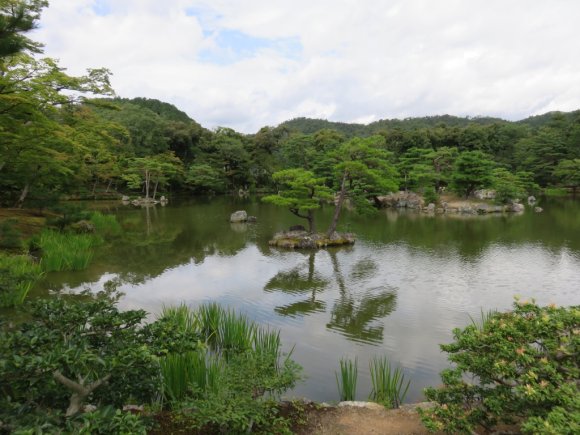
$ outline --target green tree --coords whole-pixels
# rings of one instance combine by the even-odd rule
[[[383,193],[397,190],[398,186],[397,179],[397,173],[394,167],[390,162],[390,153],[385,150],[385,139],[381,136],[372,136],[364,139],[355,138],[341,145],[333,155],[335,162],[334,169],[340,184],[333,217],[327,232],[328,237],[332,237],[336,230],[343,205],[347,197],[358,210],[367,210],[370,206],[370,200]]]
[[[487,157],[482,151],[465,151],[459,154],[455,162],[454,169],[451,179],[451,185],[454,190],[467,198],[477,189],[491,186],[493,180],[493,176],[492,172],[494,167],[494,162]]]
[[[505,204],[512,202],[517,199],[522,199],[526,193],[525,185],[517,175],[510,173],[506,168],[497,168],[493,170],[493,180],[492,185],[496,192],[496,201],[500,203]]]
[[[325,184],[323,178],[318,178],[310,171],[296,168],[280,171],[273,174],[273,178],[275,182],[280,184],[281,188],[277,194],[264,197],[262,201],[289,208],[288,209],[296,216],[307,220],[310,234],[316,231],[314,216],[314,211],[321,207],[321,202],[330,200],[333,197],[331,191]]]
[[[2,63],[2,59],[22,52],[27,51],[38,53],[41,52],[42,45],[29,39],[24,34],[35,28],[42,9],[48,5],[47,0],[0,0],[0,70]]]
[[[567,187],[571,187],[573,190],[573,195],[576,195],[577,190],[580,185],[580,159],[576,158],[578,159],[564,160],[560,161],[558,165],[554,170],[554,174],[557,178],[560,183]]]

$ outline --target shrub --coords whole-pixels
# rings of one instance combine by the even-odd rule
[[[14,226],[18,223],[16,219],[8,219],[0,224],[0,248],[5,249],[15,250],[19,250],[22,246],[22,236],[19,230]]]
[[[429,203],[437,204],[439,197],[434,187],[430,186],[424,189],[424,198],[425,204],[431,204]]]
[[[540,307],[533,302],[516,302],[512,311],[501,313],[490,313],[481,325],[471,325],[462,330],[454,329],[454,343],[440,346],[443,350],[449,353],[449,359],[456,367],[442,372],[443,386],[437,389],[429,388],[424,391],[428,399],[437,402],[436,408],[422,412],[423,423],[431,430],[444,430],[450,433],[469,433],[479,426],[491,431],[498,423],[518,424],[525,433],[571,434],[580,432],[580,396],[578,391],[580,330],[580,307],[576,306],[559,308],[555,306]]]
[[[0,330],[0,420],[4,425],[3,429],[15,431],[32,424],[36,427],[47,425],[64,426],[68,420],[76,415],[88,401],[99,407],[113,406],[119,408],[126,403],[148,403],[156,398],[160,389],[159,365],[156,358],[146,345],[146,336],[141,325],[146,313],[140,310],[120,312],[115,305],[117,297],[104,293],[95,298],[87,293],[76,297],[57,297],[35,301],[29,305],[29,321],[16,325],[4,325]],[[129,418],[120,414],[116,420]]]

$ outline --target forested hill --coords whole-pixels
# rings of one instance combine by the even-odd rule
[[[114,99],[113,101],[121,103],[130,103],[150,110],[165,119],[172,121],[188,123],[193,120],[184,112],[180,110],[172,104],[155,99],[143,98],[139,97],[134,99],[118,98]]]
[[[443,125],[450,127],[456,127],[463,128],[472,125],[490,125],[500,123],[513,123],[500,118],[488,117],[460,117],[449,115],[431,116],[400,119],[385,119],[366,124],[338,122],[301,117],[282,122],[279,127],[284,127],[293,133],[312,134],[322,130],[335,130],[348,137],[369,136],[388,130],[397,129],[408,131],[431,128]],[[552,112],[527,118],[514,123],[528,125],[533,128],[540,128],[551,122],[555,114],[562,114],[569,122],[580,116],[580,110],[570,112]]]
[[[306,118],[302,117],[283,122],[280,126],[285,127],[291,131],[306,134],[312,134],[318,131],[326,129],[337,131],[349,137],[360,136],[370,136],[383,131],[397,128],[408,131],[423,128],[431,128],[443,124],[449,127],[465,127],[472,124],[485,125],[501,122],[508,122],[498,118],[482,117],[459,117],[448,115],[433,116],[401,119],[385,119],[366,124],[335,122],[319,119]]]

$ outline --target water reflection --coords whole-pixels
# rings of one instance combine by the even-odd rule
[[[285,271],[280,271],[268,281],[264,287],[265,292],[279,291],[289,295],[308,294],[308,298],[290,302],[284,305],[275,307],[275,312],[283,316],[293,317],[310,315],[316,313],[325,313],[327,309],[327,302],[320,299],[320,294],[331,285],[331,279],[335,282],[338,296],[332,303],[330,319],[326,324],[326,328],[338,332],[350,340],[368,343],[380,343],[383,339],[384,325],[382,321],[396,308],[396,288],[386,286],[365,288],[365,280],[373,277],[378,269],[376,262],[369,257],[361,259],[353,264],[347,274],[348,283],[345,279],[337,254],[340,250],[345,254],[352,251],[352,247],[307,253],[308,261]],[[331,270],[331,278],[325,278],[320,271],[316,269],[316,255],[330,258]]]
[[[536,298],[539,303],[580,304],[580,202],[546,203],[542,214],[527,212],[520,216],[462,219],[450,217],[384,213],[365,218],[346,212],[343,224],[358,235],[358,242],[351,248],[307,252],[285,251],[271,248],[267,243],[273,233],[296,223],[291,214],[255,199],[215,198],[211,200],[200,199],[184,204],[174,203],[165,208],[147,209],[120,208],[114,210],[125,232],[118,240],[101,248],[86,271],[48,274],[44,286],[35,290],[37,296],[61,289],[75,292],[89,286],[98,292],[109,279],[120,278],[125,296],[120,302],[122,308],[143,308],[155,314],[164,305],[186,303],[193,306],[209,301],[216,301],[242,311],[255,320],[281,330],[284,343],[296,346],[294,354],[310,379],[297,393],[316,400],[337,400],[334,373],[328,367],[341,356],[359,357],[360,391],[368,391],[369,376],[364,368],[372,354],[384,354],[404,367],[413,381],[408,399],[420,401],[423,387],[439,382],[438,372],[449,365],[437,346],[452,339],[451,328],[464,326],[483,309],[508,309],[515,293]],[[231,227],[227,217],[240,208],[259,218],[257,224]],[[323,228],[331,217],[331,209],[319,212],[319,224]]]

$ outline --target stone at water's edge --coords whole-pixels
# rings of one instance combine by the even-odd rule
[[[244,210],[233,212],[230,217],[230,222],[232,223],[245,222],[248,220],[248,216],[246,211]]]
[[[355,243],[355,238],[353,234],[347,233],[334,233],[329,237],[325,234],[311,234],[306,231],[297,230],[295,231],[290,231],[277,233],[269,243],[270,246],[274,246],[282,248],[295,249],[316,249],[324,247],[333,246],[351,245]]]

